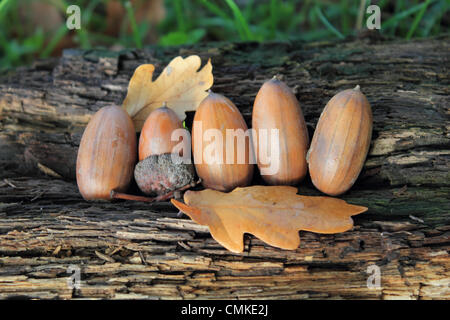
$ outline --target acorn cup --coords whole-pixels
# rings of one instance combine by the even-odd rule
[[[194,168],[188,157],[188,161],[183,161],[184,151],[190,156],[190,143],[189,132],[183,126],[181,121],[173,110],[169,108],[164,103],[164,106],[153,111],[147,118],[142,129],[139,140],[139,163],[135,166],[134,175],[137,184],[140,190],[147,195],[156,195],[161,196],[172,192],[185,186],[193,183],[195,176]]]

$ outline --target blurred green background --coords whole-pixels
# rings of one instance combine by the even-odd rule
[[[191,44],[206,41],[288,41],[292,40],[315,41],[337,39],[356,34],[360,30],[366,29],[365,22],[369,15],[365,13],[368,5],[375,4],[381,8],[381,31],[383,35],[407,39],[434,36],[448,32],[450,0],[429,0],[421,1],[411,0],[381,1],[359,0],[220,0],[134,0],[129,1],[113,0],[0,0],[0,70],[28,64],[35,59],[60,55],[64,48],[78,47],[87,49],[95,47],[103,47],[115,50],[132,47],[141,48],[151,44],[168,45]],[[81,8],[81,30],[68,30],[65,23],[67,18],[66,8],[74,3]]]

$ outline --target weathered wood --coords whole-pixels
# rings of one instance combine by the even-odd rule
[[[83,297],[188,299],[193,298],[291,298],[410,298],[415,299],[450,298],[450,227],[449,180],[450,141],[448,116],[450,103],[449,74],[449,37],[403,42],[364,38],[335,43],[224,44],[162,49],[157,47],[141,51],[110,52],[68,50],[61,59],[40,61],[28,68],[21,68],[0,78],[0,298],[14,297],[63,298]],[[370,211],[354,218],[355,226],[352,231],[335,235],[322,235],[301,231],[301,246],[293,252],[270,247],[252,236],[246,236],[244,254],[232,254],[216,243],[205,228],[184,217],[180,218],[170,203],[144,204],[127,202],[107,203],[89,203],[82,200],[73,181],[76,152],[83,128],[93,113],[101,107],[113,103],[120,104],[124,97],[128,81],[135,67],[143,63],[154,63],[160,71],[175,55],[199,54],[204,61],[211,56],[215,79],[214,90],[228,96],[242,111],[246,120],[250,120],[252,102],[262,82],[278,72],[294,90],[300,101],[311,133],[326,102],[338,91],[359,84],[371,103],[374,115],[374,134],[371,149],[363,173],[354,188],[342,198],[352,203],[368,206]],[[73,290],[67,285],[68,268],[72,264],[81,269],[81,288]],[[377,265],[381,272],[381,288],[369,289],[367,267]],[[300,187],[301,194],[318,194],[307,180]]]

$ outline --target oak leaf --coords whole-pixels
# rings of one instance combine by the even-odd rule
[[[179,56],[175,58],[168,64],[155,81],[152,78],[155,68],[153,64],[145,64],[138,66],[129,82],[127,95],[123,103],[123,106],[132,118],[135,125],[136,131],[140,131],[147,117],[151,111],[160,107],[165,103],[169,107],[176,112],[180,120],[184,120],[186,116],[185,111],[195,111],[199,104],[208,94],[207,90],[213,85],[212,65],[210,60],[201,70],[198,70],[201,64],[201,58],[195,55],[192,55],[184,59]]]
[[[296,249],[300,243],[299,230],[330,234],[347,231],[353,227],[351,216],[367,211],[366,207],[348,204],[343,200],[330,197],[297,195],[297,189],[289,186],[252,186],[243,188],[237,188],[229,193],[225,193],[209,189],[198,191],[187,191],[184,195],[185,203],[172,199],[174,205],[196,222],[202,225],[207,225],[213,238],[230,251],[238,253],[243,251],[243,233],[250,233],[267,243],[273,246],[285,249]]]

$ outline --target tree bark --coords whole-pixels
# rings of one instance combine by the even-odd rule
[[[419,299],[450,298],[450,238],[449,171],[450,149],[449,123],[450,85],[450,37],[405,42],[368,36],[338,42],[305,43],[225,43],[167,48],[153,47],[143,50],[128,50],[124,52],[67,50],[60,59],[37,61],[30,67],[20,68],[0,77],[0,298],[23,297],[36,298],[146,298],[179,299],[212,298],[251,299],[362,298],[366,299],[397,298]],[[311,135],[326,102],[338,91],[359,85],[371,104],[374,118],[372,145],[363,171],[353,188],[341,197],[350,203],[367,206],[370,211],[355,217],[354,230],[334,235],[323,235],[300,231],[301,245],[297,250],[288,251],[270,247],[249,234],[245,238],[245,250],[241,255],[228,252],[210,237],[207,227],[200,226],[185,217],[178,217],[176,209],[167,202],[150,204],[126,202],[100,203],[83,201],[74,182],[76,153],[83,129],[94,112],[103,106],[122,103],[130,77],[137,66],[144,63],[154,63],[158,72],[176,55],[198,54],[205,63],[211,57],[215,79],[213,90],[230,98],[241,111],[249,125],[254,97],[263,82],[278,73],[293,90],[301,104]],[[67,285],[69,265],[80,269],[81,287],[73,289]],[[300,194],[319,195],[308,179],[299,186]],[[189,112],[187,121],[189,127],[194,114]],[[375,280],[378,273],[381,281],[379,288]]]

